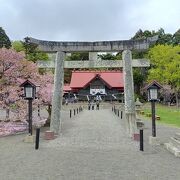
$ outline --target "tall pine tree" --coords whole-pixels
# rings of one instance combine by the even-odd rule
[[[0,48],[5,47],[6,48],[10,48],[11,46],[11,42],[9,38],[6,34],[3,28],[1,26],[0,29]]]

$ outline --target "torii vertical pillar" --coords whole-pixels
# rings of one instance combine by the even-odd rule
[[[125,107],[125,118],[127,131],[131,138],[137,131],[137,127],[136,123],[135,108],[134,91],[133,75],[132,68],[132,55],[130,50],[126,50],[122,52],[123,66],[123,73],[124,85],[124,89]]]
[[[64,65],[65,53],[63,52],[57,52],[56,57],[55,69],[54,82],[54,89],[52,103],[52,110],[51,117],[50,130],[54,132],[55,134],[59,134],[59,133],[61,129],[61,114],[62,102],[63,94],[64,76]]]
[[[92,61],[96,61],[98,59],[97,52],[89,52],[89,60]]]

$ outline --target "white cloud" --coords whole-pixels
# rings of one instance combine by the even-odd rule
[[[4,28],[11,39],[22,39],[27,36],[30,36],[41,39],[54,40],[85,40],[83,41],[104,40],[127,39],[132,37],[139,28],[143,29],[156,30],[162,27],[168,32],[173,33],[179,28],[180,14],[179,8],[180,4],[179,0],[125,0],[30,0],[0,0],[0,18],[0,25]]]

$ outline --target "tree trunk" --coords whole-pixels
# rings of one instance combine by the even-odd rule
[[[176,107],[178,108],[180,105],[180,101],[179,103],[180,100],[178,96],[178,92],[175,92],[176,102]]]
[[[9,119],[10,114],[10,110],[9,107],[6,107],[6,121],[9,121],[10,117]]]
[[[48,105],[47,110],[48,113],[48,117],[45,125],[48,126],[50,126],[51,115],[52,109],[52,105]]]

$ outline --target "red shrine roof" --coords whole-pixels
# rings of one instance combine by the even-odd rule
[[[70,86],[72,89],[75,88],[83,88],[87,86],[90,82],[98,76],[101,80],[111,88],[123,88],[124,86],[123,79],[123,75],[122,71],[73,71],[72,74],[71,79]]]

